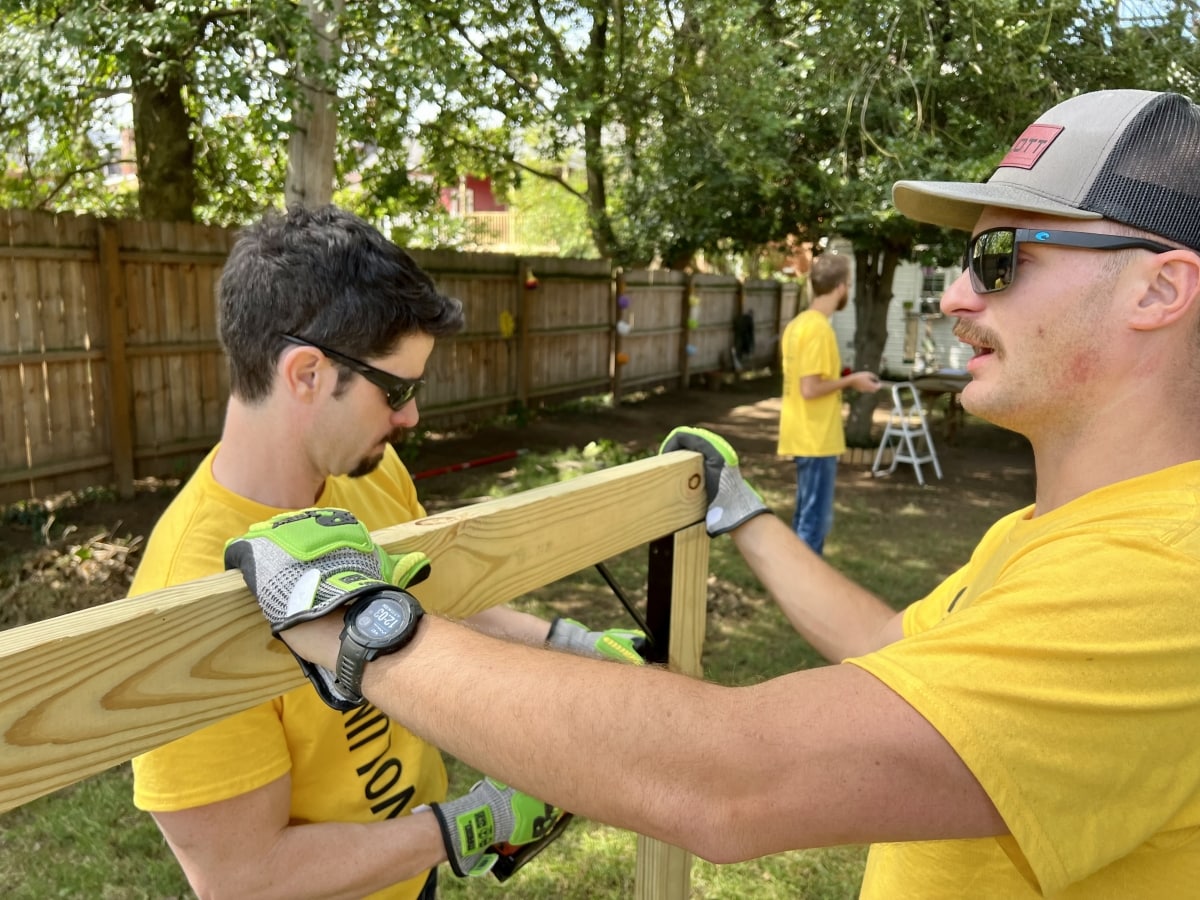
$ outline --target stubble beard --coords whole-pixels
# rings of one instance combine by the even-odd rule
[[[359,478],[367,476],[376,470],[382,462],[384,454],[379,453],[363,457],[354,468],[346,474],[351,478]],[[397,428],[392,431],[385,440],[389,444],[394,444],[403,440],[407,430],[403,428]]]
[[[363,458],[359,462],[351,471],[347,473],[349,478],[359,478],[367,476],[377,469],[381,463],[383,458],[383,454],[379,454],[372,456]]]

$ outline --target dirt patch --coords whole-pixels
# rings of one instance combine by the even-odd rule
[[[725,383],[718,388],[646,395],[616,408],[579,406],[539,415],[524,423],[500,422],[451,433],[433,433],[402,449],[411,471],[418,474],[516,451],[548,453],[601,441],[613,442],[633,457],[654,452],[671,428],[682,423],[712,428],[726,437],[738,450],[747,473],[757,484],[787,491],[795,478],[792,463],[774,456],[779,407],[777,379],[766,377]],[[178,488],[178,482],[154,481],[140,483],[135,498],[121,501],[104,488],[7,508],[0,522],[0,629],[123,597],[152,526]],[[945,500],[947,506],[976,503],[1012,508],[1031,502],[1033,491],[1032,461],[1027,444],[1021,438],[969,418],[952,445],[938,439],[944,478],[924,489],[923,496]],[[839,466],[838,497],[865,493],[879,509],[900,509],[911,501],[917,486],[910,467],[902,466],[891,478],[873,479],[866,462]],[[418,492],[431,511],[460,503],[513,466],[502,461],[418,479]],[[710,597],[719,607],[744,608],[732,585],[716,582],[710,585]]]

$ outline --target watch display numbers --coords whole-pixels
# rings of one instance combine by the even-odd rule
[[[374,602],[358,616],[356,626],[367,637],[381,640],[390,638],[402,627],[406,618],[396,602]]]

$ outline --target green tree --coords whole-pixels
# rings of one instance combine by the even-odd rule
[[[286,78],[264,79],[272,63],[308,53],[313,43],[307,18],[296,4],[282,0],[245,3],[202,0],[65,0],[61,3],[0,1],[0,61],[0,137],[7,160],[6,199],[37,208],[92,208],[128,212],[128,196],[111,200],[101,186],[104,166],[120,159],[121,128],[132,127],[136,152],[138,209],[142,217],[161,220],[223,219],[260,207],[279,182],[283,153],[271,150],[288,131],[295,84]]]

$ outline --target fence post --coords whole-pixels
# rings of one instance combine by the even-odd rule
[[[116,224],[111,221],[98,221],[99,283],[105,318],[107,345],[105,355],[109,383],[110,447],[116,488],[119,496],[128,499],[134,495],[133,425],[131,411],[131,390],[126,353],[126,340],[128,321],[120,259],[119,237]]]
[[[682,292],[680,326],[682,339],[679,350],[680,389],[684,391],[688,390],[690,379],[690,358],[688,352],[691,338],[690,329],[688,324],[692,314],[691,302],[694,284],[694,272],[691,269],[687,270]]]
[[[671,670],[698,677],[703,673],[701,658],[706,626],[707,576],[709,569],[709,540],[704,524],[700,523],[651,542],[649,548],[647,583],[647,624],[654,642],[649,654],[654,662],[667,663]],[[634,896],[638,900],[686,900],[690,895],[691,854],[686,850],[639,835]]]
[[[610,300],[610,336],[609,359],[611,378],[611,390],[613,407],[621,404],[621,371],[622,367],[619,360],[622,345],[620,332],[616,327],[622,316],[622,310],[619,304],[620,297],[624,295],[626,288],[626,281],[623,269],[617,269],[612,283],[613,288]]]
[[[518,294],[517,349],[518,356],[517,399],[521,411],[528,409],[531,380],[532,355],[529,338],[529,327],[532,289],[525,284],[529,275],[525,258],[516,257],[515,286]]]

